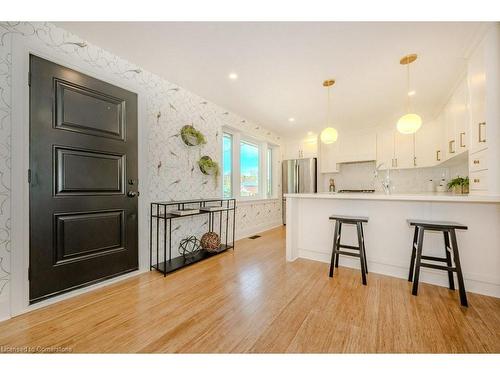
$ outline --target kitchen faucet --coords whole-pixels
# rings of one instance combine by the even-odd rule
[[[391,187],[390,172],[390,168],[387,168],[385,177],[381,182],[381,184],[383,188],[385,194],[391,194]],[[380,163],[375,169],[374,174],[374,178],[378,180],[379,174],[379,170],[385,165],[384,163]]]

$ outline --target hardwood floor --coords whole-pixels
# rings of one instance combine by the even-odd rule
[[[408,281],[370,273],[367,287],[361,284],[359,271],[341,268],[333,279],[328,278],[328,264],[304,260],[285,263],[284,230],[279,228],[265,233],[258,239],[237,241],[236,251],[225,253],[165,277],[155,272],[150,272],[0,323],[0,346],[69,348],[73,352],[295,352],[396,352],[425,353],[500,352],[500,299],[468,293],[470,308],[460,307],[457,292],[422,283],[417,297],[412,296]]]

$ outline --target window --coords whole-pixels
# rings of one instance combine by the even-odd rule
[[[223,158],[222,156],[223,164],[223,171],[222,175],[223,197],[226,198],[231,198],[233,194],[232,187],[232,174],[233,176],[232,169],[233,171],[232,162],[232,135],[224,132],[223,137]]]
[[[273,172],[272,167],[273,163],[272,159],[272,148],[268,147],[270,148],[267,148],[267,156],[266,160],[267,164],[267,197],[270,198],[273,196]]]
[[[244,141],[240,141],[240,197],[254,197],[259,195],[259,148],[257,145]]]
[[[227,128],[223,130],[222,143],[222,196],[225,198],[233,198],[241,200],[249,200],[273,198],[276,191],[275,185],[278,180],[273,174],[277,171],[273,166],[273,158],[275,146],[264,141],[260,141],[251,136],[248,136],[234,129]]]

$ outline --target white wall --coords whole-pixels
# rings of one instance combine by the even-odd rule
[[[220,183],[217,187],[212,178],[202,175],[195,163],[201,155],[210,155],[214,160],[221,161],[221,138],[223,126],[230,126],[246,132],[257,138],[280,145],[280,137],[261,126],[246,120],[162,78],[144,70],[140,74],[130,71],[139,67],[96,46],[78,47],[70,43],[82,40],[78,37],[49,23],[14,22],[1,22],[0,27],[0,320],[10,316],[10,267],[11,251],[22,251],[11,245],[11,211],[18,209],[11,206],[11,153],[12,103],[11,99],[12,77],[12,36],[50,51],[54,58],[61,57],[98,74],[113,77],[113,82],[122,82],[124,86],[138,87],[145,95],[145,121],[138,126],[146,128],[149,136],[147,140],[146,181],[139,181],[142,192],[150,201],[161,200],[173,200],[221,196]],[[279,224],[281,220],[281,206],[279,200],[243,204],[237,211],[237,234],[241,237]],[[188,149],[177,136],[182,126],[191,123],[203,132],[209,142],[200,149]],[[192,231],[192,223],[183,220],[176,231],[176,237],[180,238]],[[142,253],[148,249],[139,249]]]

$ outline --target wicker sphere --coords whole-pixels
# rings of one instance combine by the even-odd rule
[[[181,240],[179,246],[179,251],[183,257],[187,258],[192,257],[199,253],[201,249],[201,244],[199,240],[194,236],[190,236],[186,238]]]
[[[220,238],[218,234],[214,232],[206,232],[201,238],[201,244],[202,248],[208,251],[215,251],[219,247],[221,243]]]

